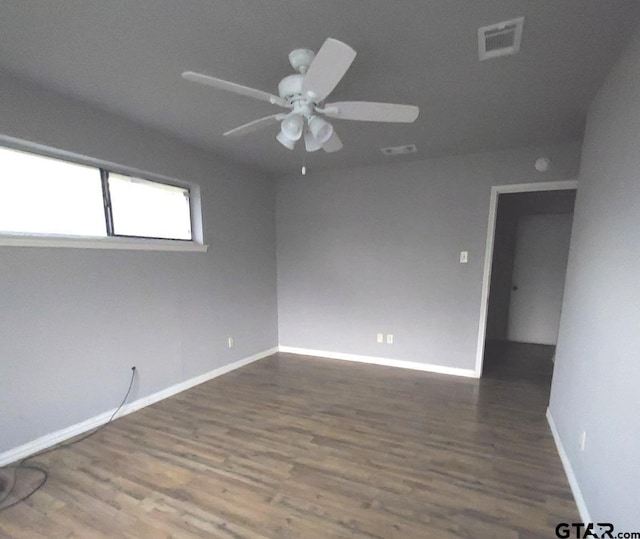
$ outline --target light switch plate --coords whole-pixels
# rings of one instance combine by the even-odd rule
[[[461,251],[460,254],[460,263],[467,263],[468,261],[468,251]]]

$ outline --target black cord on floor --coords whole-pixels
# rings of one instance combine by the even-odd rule
[[[87,439],[103,429],[110,424],[126,402],[128,398],[132,388],[136,373],[136,368],[133,366],[129,386],[123,400],[113,413],[107,422],[82,437],[73,440],[67,443],[54,446],[23,459],[16,465],[9,465],[3,469],[14,469],[13,480],[11,486],[6,493],[0,500],[0,512],[10,508],[26,500],[43,487],[48,478],[48,473],[46,469],[37,464],[27,464],[27,462],[33,459],[57,450],[65,448]],[[5,506],[1,506],[11,495],[14,491],[18,481],[17,476],[19,470],[32,470],[42,473],[42,478],[39,484],[27,494],[21,498]]]

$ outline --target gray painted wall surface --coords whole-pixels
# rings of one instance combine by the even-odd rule
[[[534,148],[442,158],[410,163],[396,162],[387,166],[357,168],[284,178],[278,182],[277,219],[279,342],[283,345],[330,351],[383,357],[469,369],[474,369],[478,331],[482,281],[491,185],[571,179],[577,176],[580,144],[571,143],[557,147]],[[539,174],[532,165],[539,155],[549,155],[554,167],[546,174]],[[394,333],[394,345],[376,344],[376,332]],[[469,264],[458,264],[460,250],[469,250]]]
[[[4,134],[200,184],[201,188],[205,243],[211,245],[207,253],[154,252],[52,248],[0,247],[0,452],[111,409],[118,404],[128,386],[131,365],[137,365],[140,376],[130,400],[142,397],[207,371],[277,345],[274,186],[263,177],[222,162],[155,131],[141,127],[72,100],[51,94],[3,76],[0,80],[0,128]],[[235,337],[235,348],[227,349],[227,336]]]
[[[551,397],[550,409],[593,520],[615,523],[616,531],[640,531],[640,498],[637,493],[640,482],[640,392],[637,385],[640,379],[640,148],[640,31],[638,31],[607,79],[590,110],[584,143],[562,314]],[[585,452],[579,450],[579,436],[584,429],[587,433]]]
[[[542,214],[538,215],[523,215],[518,219],[512,284],[519,288],[511,293],[508,323],[508,341],[555,345],[557,341],[571,231],[572,214]]]

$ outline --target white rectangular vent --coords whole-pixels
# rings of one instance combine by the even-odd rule
[[[479,57],[480,61],[497,57],[515,54],[519,51],[521,41],[524,17],[514,19],[479,28],[478,33]]]
[[[381,151],[386,155],[396,155],[414,153],[417,151],[415,144],[409,144],[411,145],[406,145],[393,147],[389,147],[381,148]]]

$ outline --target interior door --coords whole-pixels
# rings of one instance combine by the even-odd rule
[[[569,247],[572,218],[572,214],[555,214],[524,215],[519,218],[517,232],[507,335],[508,341],[556,345],[557,339]]]

